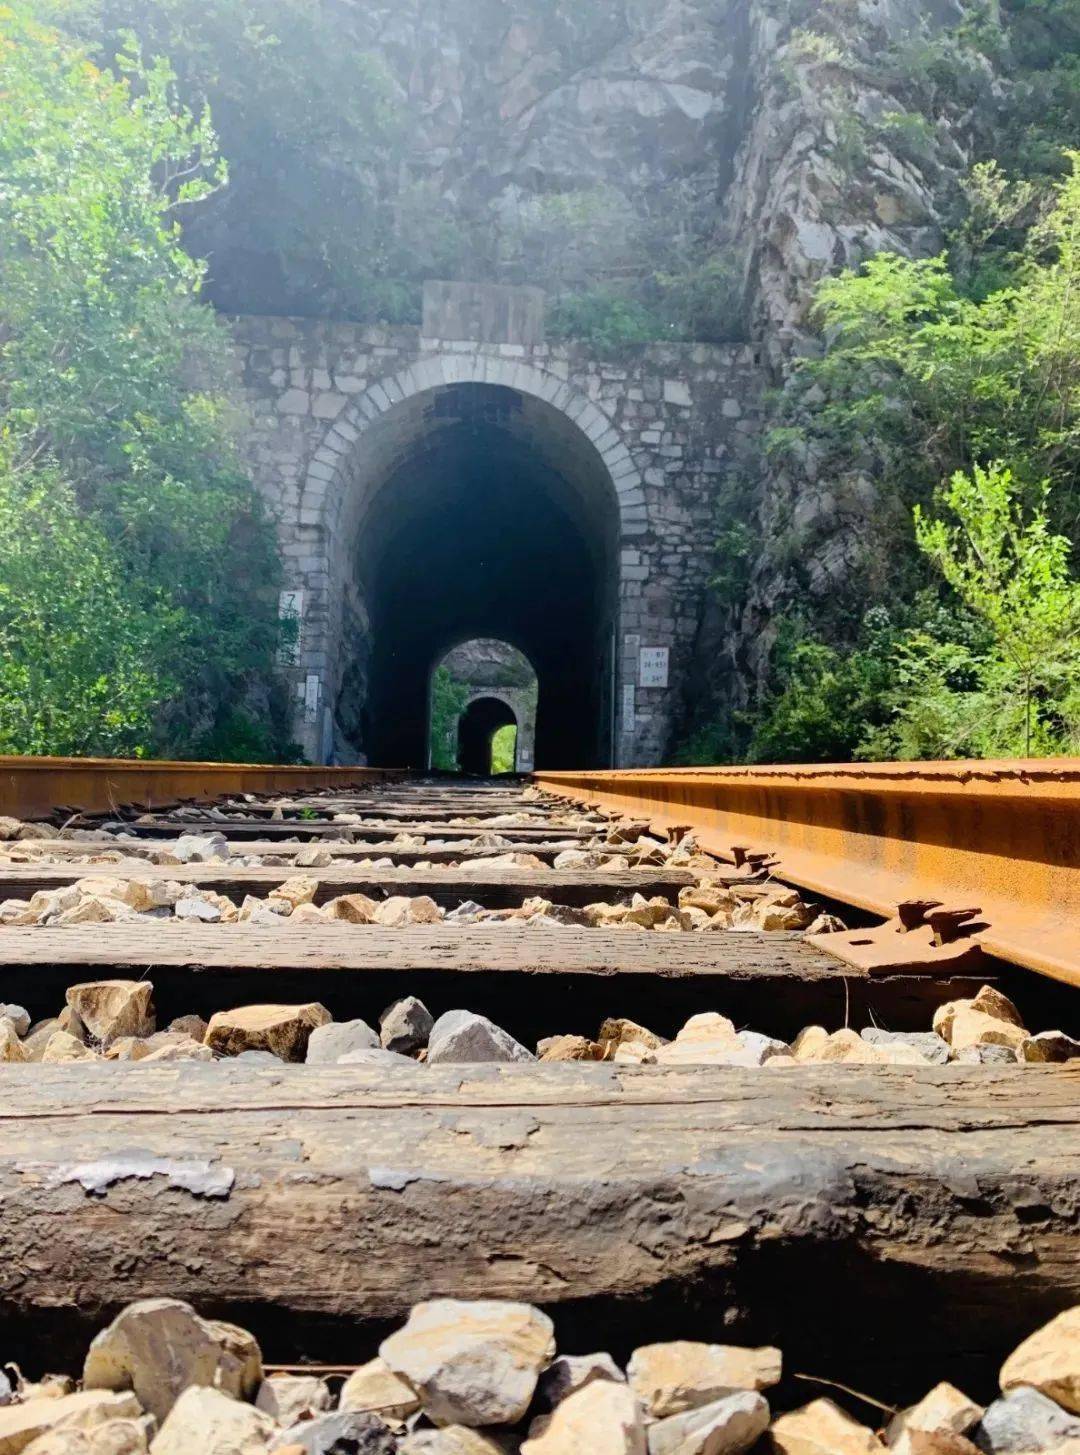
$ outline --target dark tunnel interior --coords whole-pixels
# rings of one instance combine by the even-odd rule
[[[462,716],[458,727],[459,761],[461,772],[468,776],[485,776],[491,772],[492,758],[492,741],[495,733],[504,726],[517,726],[517,719],[510,706],[497,698],[482,697],[469,704]]]
[[[611,762],[611,698],[617,509],[610,481],[591,445],[568,419],[546,404],[502,387],[468,384],[432,393],[373,493],[356,531],[356,586],[368,612],[370,657],[363,683],[363,703],[348,704],[349,716],[361,724],[362,748],[371,762],[426,766],[430,673],[448,649],[468,637],[498,637],[521,649],[534,665],[538,676],[537,767],[602,766]]]

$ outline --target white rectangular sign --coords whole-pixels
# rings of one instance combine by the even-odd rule
[[[634,733],[636,726],[636,691],[633,683],[626,683],[623,688],[623,730],[627,733]]]
[[[641,647],[639,661],[639,684],[644,688],[667,688],[669,684],[669,666],[670,650],[666,647],[657,647],[651,648]]]
[[[291,640],[284,642],[279,651],[279,665],[286,667],[299,666],[305,595],[304,590],[284,590],[279,595],[279,620],[294,623],[294,634]]]
[[[321,692],[321,684],[319,676],[315,674],[309,674],[306,679],[305,690],[305,710],[307,714],[313,717],[317,714]]]

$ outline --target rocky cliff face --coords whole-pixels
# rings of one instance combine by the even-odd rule
[[[808,316],[815,286],[823,276],[883,248],[924,256],[941,248],[984,104],[998,85],[987,67],[964,94],[951,94],[939,44],[963,16],[963,0],[417,0],[326,0],[347,20],[349,41],[376,56],[387,73],[400,125],[392,156],[378,163],[400,254],[418,258],[436,234],[455,234],[457,251],[446,275],[573,286],[578,276],[617,282],[691,249],[736,260],[740,319],[731,328],[763,347],[775,384],[782,389],[792,359],[815,346]],[[870,476],[823,478],[822,463],[808,451],[780,466],[765,461],[735,488],[720,484],[754,543],[747,590],[735,604],[707,606],[697,652],[696,692],[700,701],[738,706],[766,672],[775,613],[795,595],[812,606],[840,588],[861,557],[878,497]],[[297,311],[290,302],[261,301],[263,311]]]
[[[695,197],[714,199],[728,180],[739,141],[747,89],[745,8],[736,0],[527,0],[513,5],[501,0],[397,0],[363,6],[363,29],[370,47],[391,68],[404,116],[404,166],[413,178],[428,179],[446,207],[469,214],[485,208],[507,217],[533,200],[603,187],[636,212],[680,181]]]
[[[953,38],[964,8],[951,0],[858,0],[852,4],[815,7],[813,27],[764,0],[749,0],[748,68],[754,85],[732,180],[721,202],[724,230],[742,249],[749,333],[764,345],[776,385],[782,389],[794,359],[819,347],[810,316],[816,287],[824,277],[886,249],[913,257],[939,253],[959,215],[959,181],[972,164],[974,147],[999,96],[999,84],[986,60]],[[883,505],[875,478],[855,468],[840,478],[826,473],[812,446],[800,445],[777,464],[762,456],[753,486],[742,496],[757,542],[746,595],[730,608],[707,607],[699,644],[698,691],[720,708],[743,705],[767,676],[777,611],[795,598],[810,617],[858,572],[872,571],[873,519]],[[950,92],[950,71],[955,67],[965,81]]]
[[[739,260],[744,329],[765,348],[775,383],[782,387],[791,360],[814,345],[808,310],[820,278],[882,249],[923,256],[940,250],[981,121],[980,104],[992,100],[997,82],[986,65],[968,95],[948,95],[948,78],[934,80],[941,40],[963,18],[961,0],[850,0],[817,6],[764,0],[518,0],[445,0],[438,6],[402,0],[365,8],[368,41],[392,68],[409,121],[406,169],[457,217],[497,216],[509,231],[553,198],[601,193],[607,201],[584,245],[615,274],[640,262],[619,252],[633,225],[667,217],[671,230],[690,229]],[[878,505],[874,480],[857,472],[842,480],[821,478],[820,463],[809,453],[780,467],[765,463],[735,506],[757,542],[746,598],[732,609],[707,608],[698,649],[697,691],[724,706],[742,703],[767,670],[774,614],[794,594],[811,607],[841,586],[866,552],[866,526]],[[500,260],[528,282],[537,259],[508,250]]]

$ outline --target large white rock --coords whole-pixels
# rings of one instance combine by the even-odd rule
[[[255,1406],[281,1425],[290,1425],[331,1408],[331,1392],[325,1380],[309,1375],[274,1374],[262,1382],[255,1400]]]
[[[345,1022],[330,1022],[313,1030],[308,1041],[306,1057],[307,1064],[334,1065],[342,1056],[357,1050],[380,1049],[380,1041],[373,1029],[363,1020],[358,1019]]]
[[[380,1358],[375,1358],[359,1368],[347,1379],[340,1393],[339,1405],[340,1409],[374,1414],[392,1426],[401,1424],[420,1409],[421,1401],[412,1386],[392,1369]]]
[[[1019,1053],[1029,1038],[1026,1029],[1014,1025],[1010,1022],[981,1012],[972,1007],[961,1006],[956,1012],[950,1024],[950,1045],[955,1053],[974,1046],[1005,1046]]]
[[[177,838],[171,846],[172,861],[183,864],[198,862],[212,862],[216,860],[228,860],[230,856],[229,844],[224,834],[219,831],[200,835],[183,835]]]
[[[398,1447],[399,1455],[508,1455],[515,1448],[506,1437],[487,1433],[459,1425],[451,1425],[438,1430],[427,1430],[415,1432],[401,1440]]]
[[[754,1447],[769,1426],[770,1414],[768,1403],[760,1394],[750,1391],[740,1391],[701,1407],[660,1421],[648,1427],[648,1455],[743,1455]]]
[[[1010,1391],[987,1408],[974,1437],[979,1447],[989,1455],[1027,1455],[1031,1452],[1052,1452],[1057,1455],[1066,1450],[1071,1454],[1073,1447],[1069,1442],[1080,1442],[1080,1419],[1037,1390],[1026,1386],[1021,1386]]]
[[[380,1016],[380,1041],[385,1049],[405,1055],[412,1055],[427,1045],[435,1020],[423,1002],[411,995],[393,1002]]]
[[[594,1381],[580,1389],[559,1404],[550,1416],[544,1416],[534,1422],[529,1438],[521,1445],[521,1455],[618,1455],[646,1455],[647,1448],[645,1427],[640,1408],[631,1390],[625,1385],[607,1381]]]
[[[596,1380],[606,1380],[618,1383],[626,1383],[626,1377],[609,1354],[601,1352],[582,1356],[558,1356],[541,1377],[538,1392],[538,1402],[549,1411],[579,1389]]]
[[[21,1006],[9,1003],[0,1003],[0,1018],[10,1020],[18,1036],[22,1037],[26,1036],[30,1028],[31,1020],[28,1012]]]
[[[0,1062],[29,1062],[32,1058],[31,1051],[25,1047],[12,1021],[5,1016],[0,1016]]]
[[[152,1000],[152,986],[149,981],[105,980],[79,984],[69,987],[66,993],[67,1005],[94,1039],[105,1045],[122,1036],[148,1036],[154,1032],[155,1024]]]
[[[213,1387],[239,1399],[253,1398],[262,1380],[261,1353],[252,1335],[232,1324],[202,1319],[191,1306],[179,1300],[158,1298],[139,1301],[128,1306],[91,1343],[84,1366],[83,1381],[86,1389],[132,1390],[143,1407],[161,1421],[182,1392],[190,1386]]]
[[[1002,1390],[1007,1392],[1020,1386],[1033,1387],[1074,1414],[1080,1414],[1080,1305],[1076,1305],[1057,1316],[1018,1346],[1005,1362],[1001,1370],[1000,1381]]]
[[[251,1405],[230,1397],[213,1388],[192,1387],[185,1390],[175,1402],[151,1445],[151,1455],[257,1455],[269,1449],[269,1443],[277,1429],[275,1421]]]
[[[142,1412],[138,1398],[131,1393],[115,1393],[110,1391],[91,1390],[51,1398],[38,1398],[0,1408],[0,1455],[20,1455],[37,1437],[59,1430],[92,1430],[108,1422],[123,1418],[137,1418]]]
[[[637,1397],[653,1418],[662,1419],[709,1404],[738,1391],[761,1391],[777,1383],[781,1377],[782,1359],[780,1350],[769,1346],[751,1348],[686,1341],[674,1341],[643,1346],[634,1351],[627,1368],[628,1380]]]
[[[299,1005],[256,1004],[215,1013],[210,1019],[204,1042],[219,1054],[227,1056],[237,1055],[247,1050],[266,1050],[286,1061],[304,1061],[310,1036],[316,1027],[328,1024],[331,1020],[330,1013],[318,1002]]]
[[[340,1065],[356,1065],[398,1067],[407,1067],[416,1071],[419,1063],[412,1058],[380,1048],[371,1048],[363,1047],[348,1052],[339,1057],[335,1064]]]
[[[396,1455],[397,1443],[388,1427],[377,1416],[353,1411],[337,1411],[319,1415],[315,1419],[300,1422],[277,1435],[272,1450],[301,1452],[305,1455]]]
[[[896,1032],[869,1026],[861,1031],[861,1038],[875,1047],[889,1050],[896,1047],[906,1047],[918,1054],[922,1061],[934,1064],[945,1064],[949,1058],[949,1046],[936,1032]]]
[[[957,1012],[970,1010],[1019,1027],[1023,1026],[1022,1017],[1014,1004],[1001,991],[984,984],[973,998],[949,1002],[939,1007],[933,1017],[933,1030],[948,1042],[953,1043],[953,1026]]]
[[[445,1013],[434,1024],[429,1037],[427,1065],[486,1062],[533,1062],[535,1056],[507,1032],[484,1016],[465,1010],[454,1010]]]
[[[897,1455],[934,1455],[935,1441],[951,1454],[951,1446],[963,1447],[957,1437],[963,1437],[981,1418],[984,1409],[946,1381],[937,1385],[918,1403],[895,1416],[886,1429],[886,1444]],[[971,1450],[976,1448],[968,1442]]]
[[[176,920],[203,923],[220,923],[222,919],[221,907],[202,894],[190,891],[177,901],[175,908]]]
[[[37,1437],[23,1450],[23,1455],[148,1455],[151,1440],[156,1429],[156,1423],[150,1415],[128,1419],[110,1419],[101,1425],[89,1430],[73,1429],[59,1429]]]
[[[515,1423],[525,1415],[540,1375],[554,1356],[553,1324],[547,1316],[527,1304],[497,1301],[468,1302],[446,1299],[421,1303],[414,1307],[405,1326],[383,1342],[378,1353],[391,1370],[405,1379],[419,1393],[425,1411],[437,1425],[456,1423],[472,1427]]]
[[[444,916],[439,906],[428,896],[407,897],[403,896],[392,896],[377,905],[374,916],[375,923],[387,927],[401,927],[409,925],[435,924],[441,922]]]
[[[771,1427],[770,1434],[775,1455],[880,1455],[886,1449],[870,1429],[854,1420],[829,1399],[818,1399],[777,1419]]]

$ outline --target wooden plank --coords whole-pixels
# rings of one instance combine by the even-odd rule
[[[464,840],[455,846],[439,847],[428,845],[419,849],[405,849],[395,846],[391,841],[350,843],[327,840],[318,845],[319,849],[344,862],[375,858],[389,858],[405,866],[426,860],[436,863],[483,861],[509,853],[530,853],[548,863],[567,848],[582,848],[575,840],[559,841],[512,842],[493,848],[479,848]],[[65,859],[104,852],[120,852],[132,857],[140,857],[159,849],[168,849],[172,840],[141,839],[134,841],[104,835],[96,841],[72,840],[34,840],[31,848],[47,856]],[[287,866],[303,846],[286,844],[272,840],[245,841],[243,855],[277,857]],[[605,857],[627,858],[631,850],[626,845],[604,845],[602,851]],[[11,862],[0,857],[0,872],[4,872]],[[25,848],[4,844],[3,853],[10,847]]]
[[[498,805],[473,801],[452,799],[404,801],[378,798],[351,799],[310,799],[279,799],[257,805],[227,801],[217,805],[225,811],[235,810],[257,817],[270,816],[278,807],[287,814],[309,810],[320,814],[340,812],[372,817],[426,819],[431,822],[452,818],[487,818],[503,816],[526,817],[540,824],[554,818],[571,818],[576,822],[603,824],[611,820],[585,811],[572,812],[564,808],[548,808],[527,803]]]
[[[435,1013],[462,1005],[489,1015],[527,1043],[558,1032],[594,1033],[604,1016],[627,1015],[671,1036],[691,1013],[720,1009],[742,1025],[787,1038],[809,1023],[866,1025],[872,1016],[895,1029],[926,1029],[938,1004],[976,991],[989,977],[870,977],[788,935],[735,932],[667,933],[517,926],[421,926],[390,930],[374,926],[290,924],[267,928],[245,924],[213,926],[167,922],[58,928],[0,928],[0,998],[26,1005],[35,1015],[56,1014],[68,984],[103,977],[151,978],[163,1017],[260,1000],[324,1002],[337,1017],[376,1017],[389,1001],[404,993],[420,995]]]
[[[318,905],[342,894],[361,893],[380,899],[393,895],[429,895],[440,905],[453,908],[469,899],[491,908],[513,907],[538,894],[558,904],[579,906],[600,901],[626,901],[635,893],[666,896],[674,902],[681,888],[694,884],[694,876],[686,871],[647,868],[616,871],[484,869],[481,859],[472,871],[397,869],[365,870],[336,867],[290,870],[286,878],[301,875],[318,880]],[[0,862],[0,898],[27,898],[36,891],[65,886],[84,878],[140,878],[149,882],[170,880],[209,888],[237,899],[249,894],[265,896],[282,883],[286,872],[279,868],[249,868],[199,864],[170,866],[149,864],[133,869],[110,864],[9,866]]]
[[[258,1331],[270,1357],[364,1358],[374,1336],[425,1296],[527,1299],[553,1309],[569,1347],[607,1347],[622,1358],[635,1343],[671,1336],[782,1344],[788,1369],[866,1376],[868,1359],[880,1359],[879,1398],[957,1371],[956,1350],[993,1362],[1051,1313],[1080,1300],[1080,1068],[804,1068],[776,1073],[698,1068],[664,1072],[612,1067],[256,1068],[228,1064],[169,1067],[0,1067],[0,1310],[25,1359],[41,1345],[56,1360],[67,1346],[80,1358],[88,1335],[130,1299],[159,1295],[187,1298],[207,1312],[230,1313]],[[904,1315],[876,1321],[868,1338],[869,1311],[887,1307]]]
[[[360,842],[390,838],[402,832],[446,840],[471,840],[485,833],[495,832],[504,837],[511,834],[522,843],[535,839],[550,840],[554,833],[549,826],[519,826],[507,831],[486,828],[482,825],[460,826],[429,822],[404,824],[400,822],[372,821],[361,824],[325,823],[302,820],[275,821],[255,819],[229,819],[181,820],[162,818],[143,823],[132,822],[123,824],[123,831],[138,837],[169,837],[218,831],[229,839],[248,840],[253,839],[315,841],[327,837]],[[561,840],[578,841],[595,838],[595,830],[560,828],[554,831]]]
[[[631,974],[657,977],[792,978],[824,983],[840,972],[853,982],[867,976],[804,944],[798,936],[740,932],[655,933],[627,930],[489,926],[416,926],[398,929],[340,924],[293,924],[283,920],[279,929],[243,924],[210,926],[170,921],[58,928],[0,927],[0,965],[77,964],[111,966],[193,966],[254,971],[301,968],[335,971],[366,971],[389,968],[399,973],[425,969],[464,974],[493,969],[526,974],[576,972],[595,975]]]
[[[443,822],[453,819],[475,819],[483,827],[492,818],[528,816],[530,826],[546,826],[551,816],[546,814],[527,814],[504,808],[461,805],[392,805],[381,803],[351,803],[329,804],[314,800],[307,803],[284,801],[279,804],[239,805],[224,803],[217,805],[224,813],[236,812],[239,816],[258,819],[269,818],[280,809],[289,821],[306,811],[316,814],[321,818],[337,813],[344,813],[363,818],[398,822],[423,819],[429,823]],[[574,816],[576,822],[590,821],[596,823],[607,822],[596,818],[590,820],[583,814]]]

